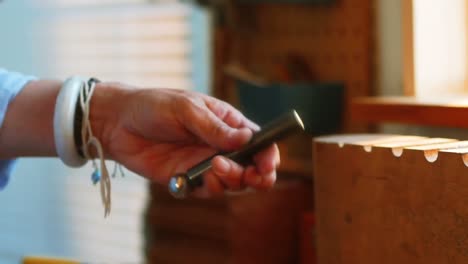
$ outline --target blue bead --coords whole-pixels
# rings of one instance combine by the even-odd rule
[[[100,180],[101,178],[101,174],[100,170],[95,170],[92,174],[91,178],[93,183],[93,184],[97,184]]]

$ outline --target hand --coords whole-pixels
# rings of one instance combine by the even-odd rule
[[[115,83],[101,83],[96,88],[91,107],[91,120],[93,129],[103,145],[107,157],[116,160],[131,170],[153,181],[166,185],[170,177],[177,173],[184,172],[196,164],[221,150],[228,151],[238,149],[249,141],[253,133],[260,128],[227,103],[199,93],[169,89],[138,89]],[[215,157],[212,162],[213,168],[204,175],[204,186],[193,193],[199,197],[207,197],[223,193],[226,189],[239,190],[249,186],[258,189],[271,188],[276,180],[276,169],[279,164],[279,151],[275,144],[254,156],[254,165],[245,167],[221,156]]]

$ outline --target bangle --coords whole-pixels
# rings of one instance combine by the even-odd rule
[[[57,98],[54,119],[54,136],[57,152],[61,160],[67,165],[73,167],[78,167],[83,165],[90,159],[94,170],[91,176],[92,182],[96,184],[100,182],[101,197],[104,207],[104,216],[109,216],[111,207],[111,186],[109,174],[105,161],[104,151],[100,142],[93,134],[89,118],[92,95],[99,80],[92,78],[87,81],[78,77],[71,77],[65,81]],[[118,168],[122,176],[124,175],[121,165],[116,162],[112,176],[115,177]],[[94,148],[95,158],[91,152],[91,148]],[[99,163],[95,161],[96,157],[99,161]]]
[[[67,166],[74,167],[80,167],[87,163],[87,159],[80,155],[75,140],[75,116],[77,105],[79,105],[79,99],[80,91],[83,87],[85,81],[79,77],[71,77],[64,82],[56,100],[55,110],[53,123],[54,129],[54,138],[56,150],[59,157]]]

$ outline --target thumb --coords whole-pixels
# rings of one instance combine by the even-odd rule
[[[207,108],[202,111],[193,111],[191,116],[187,123],[190,131],[195,134],[206,143],[212,147],[217,149],[228,150],[234,150],[239,148],[248,142],[254,133],[248,128],[235,128],[231,127],[219,118]]]

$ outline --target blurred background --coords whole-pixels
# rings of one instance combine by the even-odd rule
[[[103,80],[116,80],[146,87],[165,87],[195,90],[208,94],[210,87],[210,14],[193,4],[174,1],[162,1],[158,3],[140,0],[100,1],[64,0],[17,0],[0,2],[0,30],[2,34],[0,46],[0,67],[45,78],[64,79],[71,75],[96,76]],[[8,187],[0,193],[0,256],[0,263],[16,263],[25,255],[57,256],[86,261],[99,261],[107,263],[145,263],[143,217],[148,200],[147,181],[126,171],[126,178],[114,178],[112,216],[104,220],[98,185],[93,187],[90,180],[91,167],[75,170],[67,168],[56,159],[21,159]],[[113,164],[109,163],[109,169],[113,169]]]
[[[129,172],[126,177],[113,179],[113,205],[111,217],[104,219],[98,188],[90,183],[91,167],[69,170],[56,159],[21,159],[8,187],[0,195],[0,263],[16,263],[25,256],[36,255],[69,258],[87,262],[114,263],[316,263],[314,201],[313,170],[312,140],[315,136],[348,132],[385,132],[466,138],[465,131],[433,126],[438,121],[421,115],[407,116],[397,103],[393,112],[381,112],[380,103],[363,105],[354,99],[378,96],[399,96],[406,100],[438,99],[442,95],[466,91],[466,0],[416,0],[200,0],[194,1],[126,0],[5,0],[0,3],[0,67],[41,77],[63,79],[71,75],[94,76],[102,80],[120,81],[140,86],[186,89],[207,93],[227,101],[238,107],[249,117],[262,124],[290,108],[296,108],[306,123],[306,132],[280,142],[282,162],[276,187],[268,192],[231,193],[218,199],[176,201],[167,194],[164,186],[156,186]]]

